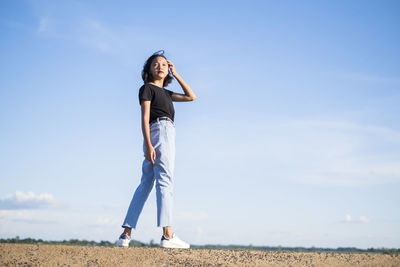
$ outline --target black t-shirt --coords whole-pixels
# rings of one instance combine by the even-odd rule
[[[174,122],[174,116],[175,112],[172,100],[172,91],[157,86],[152,84],[144,84],[139,90],[139,105],[142,99],[151,101],[150,112],[150,123],[157,119],[159,117],[165,117],[163,116],[169,117]]]

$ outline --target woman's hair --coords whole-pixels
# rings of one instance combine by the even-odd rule
[[[144,82],[145,83],[152,82],[155,80],[154,79],[151,73],[150,68],[151,64],[156,57],[162,57],[166,59],[166,58],[164,55],[164,50],[160,50],[156,52],[147,59],[144,65],[142,72],[142,78]],[[173,78],[170,73],[169,71],[168,74],[164,79],[163,83],[163,87],[165,87],[172,82]]]

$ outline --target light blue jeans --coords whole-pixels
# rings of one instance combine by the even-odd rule
[[[135,229],[144,205],[149,195],[153,188],[155,181],[156,183],[157,215],[157,227],[172,226],[173,186],[174,166],[175,158],[175,126],[172,120],[158,120],[150,124],[150,136],[151,142],[156,152],[156,158],[154,164],[144,158],[142,165],[142,171],[141,182],[134,194],[130,204],[125,218],[122,227],[126,226]],[[143,151],[145,156],[145,143],[143,140]]]

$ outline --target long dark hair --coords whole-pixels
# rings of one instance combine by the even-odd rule
[[[162,57],[166,59],[167,59],[164,55],[164,50],[159,50],[151,55],[146,61],[143,67],[142,74],[142,78],[144,82],[145,83],[152,82],[154,81],[154,77],[152,75],[150,71],[150,68],[151,64],[156,57]],[[163,87],[165,87],[172,82],[173,78],[171,75],[170,71],[169,71],[167,76],[164,79],[163,83]]]

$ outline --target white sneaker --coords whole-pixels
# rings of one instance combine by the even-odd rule
[[[118,241],[116,242],[116,246],[121,247],[129,247],[129,244],[131,240],[132,239],[125,234],[121,234]]]
[[[164,237],[164,234],[161,239],[160,246],[166,248],[183,248],[185,249],[190,248],[190,245],[187,243],[183,241],[174,233],[172,238],[168,239]]]

